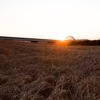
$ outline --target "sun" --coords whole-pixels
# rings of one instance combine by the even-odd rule
[[[65,40],[65,37],[59,37],[58,40],[62,42]]]
[[[59,39],[60,42],[64,42],[66,40],[63,39]]]

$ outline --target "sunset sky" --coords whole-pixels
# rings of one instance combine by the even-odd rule
[[[100,39],[100,0],[0,0],[0,36],[11,36],[22,37],[41,38],[59,39],[63,39],[68,36],[72,36],[76,38],[77,39]]]

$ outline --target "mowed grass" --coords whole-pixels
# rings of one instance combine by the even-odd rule
[[[37,43],[23,42],[4,40],[0,40],[0,100],[100,100],[100,46],[68,46],[65,44],[59,42],[59,43],[52,44],[46,43]]]

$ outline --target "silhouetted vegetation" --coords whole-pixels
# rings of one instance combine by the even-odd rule
[[[68,42],[68,45],[82,45],[85,46],[83,45],[92,46],[100,46],[100,40],[74,40],[76,41],[66,41],[66,44]]]
[[[0,36],[0,40],[9,40],[13,41],[11,40],[16,41],[21,41],[26,42],[39,43],[49,43],[53,44],[57,42],[59,42],[59,40],[45,39],[32,38],[28,38],[14,37],[8,37]],[[66,37],[66,38],[64,42],[68,45],[72,46],[75,45],[73,46],[82,45],[85,46],[83,45],[92,46],[99,46],[100,44],[100,40],[75,40],[74,37],[70,36]]]

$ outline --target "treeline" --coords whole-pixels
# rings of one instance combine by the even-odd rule
[[[77,40],[73,41],[67,41],[65,42],[69,45],[81,45],[94,46],[100,46],[100,40]]]

